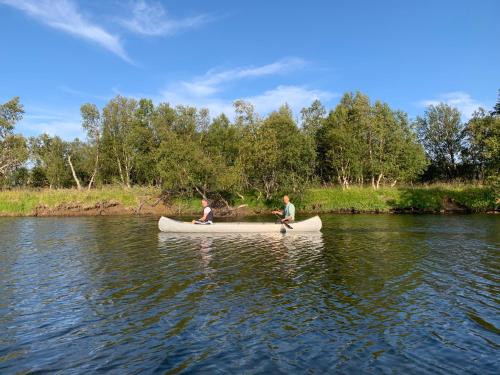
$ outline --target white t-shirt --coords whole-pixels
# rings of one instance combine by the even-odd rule
[[[211,208],[207,206],[208,207],[205,207],[203,211],[204,215],[205,216],[206,216],[211,212]]]

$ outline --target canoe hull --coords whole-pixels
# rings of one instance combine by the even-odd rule
[[[322,225],[321,219],[318,216],[302,221],[295,222],[290,224],[294,229],[287,229],[284,225],[280,224],[269,223],[227,222],[216,223],[208,225],[200,225],[183,222],[167,218],[162,216],[157,224],[161,232],[183,233],[278,233],[284,230],[288,232],[320,232]]]

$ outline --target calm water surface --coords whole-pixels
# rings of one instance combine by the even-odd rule
[[[12,374],[36,372],[85,373],[108,372],[117,374],[197,372],[208,373],[415,373],[443,374],[456,373],[498,374],[500,337],[499,298],[500,260],[500,219],[494,216],[323,216],[324,228],[321,235],[178,235],[159,233],[154,218],[0,218],[0,374]]]

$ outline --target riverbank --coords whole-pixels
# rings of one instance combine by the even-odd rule
[[[466,185],[432,185],[415,187],[385,187],[375,191],[370,187],[353,187],[347,190],[336,188],[313,188],[306,191],[300,200],[294,201],[301,213],[315,214],[324,213],[448,213],[499,212],[499,198],[489,187]],[[0,216],[86,216],[109,215],[191,215],[199,212],[199,199],[172,199],[167,202],[160,198],[161,192],[158,188],[144,187],[135,187],[128,189],[120,187],[106,187],[101,189],[85,190],[66,189],[48,190],[12,190],[0,191]],[[253,196],[246,196],[234,202],[231,208],[223,207],[218,209],[220,216],[246,216],[267,213],[273,205],[260,200]]]

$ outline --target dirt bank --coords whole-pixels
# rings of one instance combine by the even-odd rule
[[[81,216],[127,216],[136,215],[169,216],[192,215],[200,214],[195,210],[187,209],[184,207],[168,206],[161,202],[144,202],[135,207],[126,207],[116,200],[106,200],[90,205],[86,205],[76,202],[71,202],[58,205],[54,207],[50,207],[46,205],[38,205],[32,212],[24,216],[45,217],[58,217]],[[230,216],[248,216],[261,214],[265,212],[259,209],[251,210],[245,205],[240,206],[232,208],[214,209],[215,214],[219,217]],[[0,214],[0,216],[20,216],[18,215]]]
[[[198,211],[179,206],[168,206],[161,202],[144,202],[135,207],[126,207],[116,200],[105,200],[88,206],[78,202],[72,202],[60,204],[54,207],[50,207],[42,204],[37,206],[33,211],[23,216],[42,217],[98,216],[130,216],[134,215],[143,216],[169,216],[198,215]],[[396,208],[389,210],[361,210],[350,208],[331,210],[301,210],[305,214],[319,214],[323,213],[338,214],[461,214],[470,213],[470,210],[450,199],[445,199],[442,210],[406,208]],[[244,204],[238,207],[213,209],[217,217],[240,217],[267,214],[268,210],[260,208],[250,208]],[[5,214],[0,213],[0,216],[19,216],[21,215]],[[500,213],[493,210],[486,213]]]

